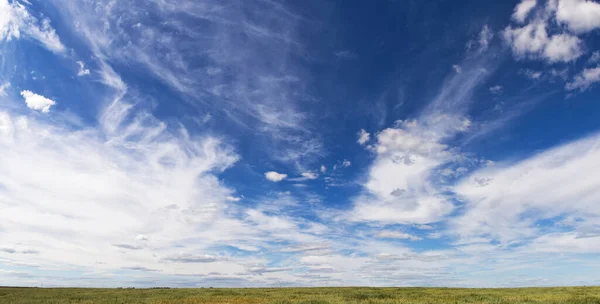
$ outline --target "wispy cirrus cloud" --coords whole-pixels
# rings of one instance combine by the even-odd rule
[[[29,9],[24,5],[17,1],[2,0],[0,3],[0,40],[20,39],[22,34],[24,38],[31,39],[39,43],[49,50],[56,53],[61,53],[65,52],[66,48],[61,42],[53,27],[51,25],[50,19],[45,18],[40,21],[30,13]]]
[[[451,220],[452,232],[464,238],[477,237],[485,237],[490,241],[494,240],[507,244],[511,242],[526,242],[544,234],[536,224],[544,220],[554,220],[557,224],[567,218],[574,217],[579,219],[571,224],[575,228],[575,232],[582,234],[586,232],[585,227],[591,228],[588,232],[597,230],[599,215],[591,205],[598,197],[598,181],[594,178],[596,165],[592,164],[599,151],[597,147],[600,140],[596,134],[592,136],[553,148],[516,163],[502,164],[480,170],[464,179],[456,187],[455,191],[467,204],[463,215]],[[582,242],[595,241],[591,239]],[[552,229],[551,226],[544,229]]]
[[[170,1],[153,1],[142,10],[134,3],[126,5],[111,5],[109,1],[93,1],[76,4],[55,1],[55,5],[61,8],[62,14],[76,24],[76,33],[83,37],[98,58],[105,58],[121,64],[133,64],[149,72],[167,86],[175,90],[194,107],[206,108],[212,113],[248,129],[257,129],[261,132],[252,134],[272,146],[272,152],[267,156],[287,164],[301,168],[323,154],[323,145],[311,122],[311,116],[303,110],[303,104],[311,102],[311,97],[305,86],[310,77],[303,65],[290,59],[295,57],[302,59],[304,43],[299,36],[300,31],[310,24],[302,17],[275,3],[252,1],[243,4],[207,1],[200,2],[186,1],[176,4]],[[187,23],[180,22],[180,16],[184,16],[203,31],[197,31]],[[148,19],[144,12],[150,13],[165,22],[158,22]],[[201,49],[201,52],[190,52],[189,49]]]
[[[3,97],[7,95],[6,90],[10,88],[11,86],[10,82],[7,82],[0,85],[0,97]]]

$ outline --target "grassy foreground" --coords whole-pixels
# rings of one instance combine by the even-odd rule
[[[116,289],[43,288],[0,288],[0,303],[21,304],[54,303],[58,304],[83,303],[141,303],[164,304],[220,303],[247,304],[269,303],[276,304],[310,304],[365,303],[373,304],[396,303],[432,304],[443,303],[535,303],[546,304],[557,303],[600,304],[600,287],[523,288],[519,289],[457,289],[433,288],[348,288],[292,288],[270,289]]]

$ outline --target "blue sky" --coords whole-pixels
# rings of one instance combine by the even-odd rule
[[[458,286],[483,287],[599,284],[600,252],[600,111],[600,2],[587,0],[461,1],[171,1],[70,1],[0,0],[0,285],[51,286],[357,286]]]

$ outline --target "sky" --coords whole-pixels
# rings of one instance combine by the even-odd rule
[[[151,0],[0,0],[0,285],[110,287],[413,286],[474,287],[600,285],[600,249],[600,2],[588,0],[487,1],[475,0],[397,1]]]

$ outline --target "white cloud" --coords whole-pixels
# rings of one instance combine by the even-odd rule
[[[582,0],[548,0],[545,6],[537,6],[536,1],[524,0],[515,7],[513,18],[518,24],[524,24],[528,15],[535,14],[526,25],[508,26],[503,33],[504,39],[510,46],[514,55],[518,58],[540,59],[551,63],[562,62],[570,62],[580,57],[586,50],[584,42],[577,35],[591,31],[600,27],[600,4],[594,1]],[[554,24],[566,25],[555,30]],[[549,32],[556,32],[550,36]]]
[[[327,168],[323,165],[321,165],[320,170],[321,173],[325,173],[327,170]]]
[[[583,53],[583,43],[578,37],[567,34],[559,34],[549,37],[547,33],[545,21],[538,20],[519,28],[507,27],[503,33],[505,39],[510,46],[514,54],[519,58],[538,58],[543,59],[549,62],[567,62],[572,61],[580,57]]]
[[[56,104],[56,102],[41,95],[32,92],[28,90],[25,90],[20,93],[25,100],[27,107],[33,110],[42,111],[40,112],[47,113],[50,111],[50,107]]]
[[[379,232],[376,237],[383,238],[404,239],[415,241],[421,240],[424,238],[406,233],[395,231],[384,230],[384,231]]]
[[[462,69],[460,65],[456,64],[452,66],[452,67],[456,73],[461,73],[462,71]]]
[[[596,82],[600,82],[600,66],[595,68],[586,68],[579,74],[574,77],[573,81],[566,84],[566,89],[571,90],[578,90],[583,91],[587,89]]]
[[[485,25],[484,25],[479,33],[477,38],[468,41],[466,46],[468,51],[472,49],[472,48],[476,47],[478,52],[481,53],[487,50],[494,36],[494,34],[487,24]]]
[[[499,85],[495,85],[497,86],[493,86],[489,88],[489,91],[493,94],[498,95],[502,93],[503,91],[503,87]]]
[[[567,25],[570,30],[577,33],[584,33],[600,28],[600,3],[588,0],[558,0],[558,4],[556,8],[556,17],[557,21],[566,25]]]
[[[307,179],[312,180],[316,179],[319,176],[316,173],[312,172],[304,172],[300,174],[302,175],[301,176]]]
[[[492,32],[488,26],[489,25],[484,25],[479,35],[479,51],[481,52],[487,50],[489,47],[489,45],[494,36],[493,32]]]
[[[228,196],[227,195],[226,200],[233,202],[237,202],[241,200],[241,198],[240,197]]]
[[[600,51],[596,51],[592,53],[592,54],[588,60],[587,64],[593,64],[599,62],[600,62]]]
[[[456,130],[460,132],[465,132],[469,130],[471,128],[472,122],[470,119],[466,118],[465,118],[456,126]]]
[[[453,160],[455,156],[452,147],[447,146],[444,142],[469,128],[470,122],[464,115],[474,90],[487,77],[489,69],[484,66],[467,61],[460,64],[464,67],[461,73],[455,73],[446,80],[436,96],[422,111],[418,119],[412,120],[398,121],[394,127],[385,129],[377,133],[376,140],[370,149],[377,155],[362,183],[364,191],[355,198],[353,208],[343,217],[356,222],[377,222],[387,224],[427,224],[441,220],[454,210],[454,204],[444,195],[444,191],[433,181],[441,166]]]
[[[51,26],[49,19],[43,19],[40,23],[36,18],[31,15],[25,6],[16,1],[9,3],[8,0],[0,0],[0,40],[10,40],[14,38],[19,39],[22,33],[27,37],[35,40],[42,44],[46,49],[56,53],[61,53],[66,50],[55,31]]]
[[[0,96],[5,96],[7,95],[6,92],[7,89],[10,88],[11,84],[8,82],[5,83],[1,85],[0,86]]]
[[[96,129],[68,130],[59,125],[49,124],[30,119],[27,124],[18,124],[19,118],[3,112],[0,126],[0,145],[5,152],[0,160],[0,197],[2,230],[0,234],[4,245],[26,244],[40,252],[34,258],[20,257],[20,261],[52,266],[71,265],[111,269],[141,265],[150,269],[169,269],[168,265],[161,265],[151,254],[171,254],[169,242],[177,242],[181,236],[191,234],[209,240],[213,237],[230,240],[228,229],[235,229],[239,223],[224,216],[222,212],[226,205],[226,197],[231,193],[213,174],[231,166],[238,157],[217,139],[209,137],[192,139],[180,133],[172,134],[164,129],[161,123],[146,115],[134,116],[131,123],[119,125],[115,136]],[[224,229],[209,229],[215,221],[223,221]],[[203,248],[186,241],[186,247]],[[218,235],[203,235],[202,230]]]
[[[541,236],[537,238],[532,242],[526,246],[525,251],[549,253],[584,253],[595,254],[600,253],[600,236],[596,235],[587,236],[583,236],[579,233],[575,232],[565,232],[563,233],[553,233]]]
[[[529,14],[535,7],[538,1],[534,0],[522,0],[515,8],[512,17],[514,20],[520,23],[523,23]]]
[[[323,243],[324,239],[317,237],[327,226],[291,217],[282,212],[275,215],[256,209],[248,209],[229,203],[238,199],[231,190],[222,184],[218,174],[235,163],[239,157],[223,141],[210,136],[192,135],[177,125],[172,129],[149,113],[127,104],[127,87],[109,66],[101,68],[102,81],[114,89],[115,95],[102,111],[98,122],[100,126],[72,130],[52,120],[37,120],[35,115],[28,119],[4,112],[0,113],[0,148],[7,151],[0,160],[0,214],[2,247],[14,253],[0,252],[0,260],[2,264],[17,262],[63,270],[75,267],[93,268],[94,272],[110,273],[123,269],[156,272],[156,278],[174,274],[183,279],[190,275],[206,275],[212,272],[230,273],[240,280],[252,273],[261,272],[263,276],[253,279],[254,284],[269,285],[269,278],[276,277],[285,280],[301,280],[288,270],[268,268],[269,259],[257,256],[229,257],[211,246],[228,246],[250,251],[266,250],[277,252],[282,245],[269,243],[281,241],[286,244]],[[306,225],[311,232],[305,234],[301,225]],[[128,276],[120,273],[119,281]]]
[[[285,179],[289,175],[280,173],[273,171],[269,171],[264,174],[266,179],[273,182],[279,182]]]
[[[338,161],[338,164],[337,164],[333,166],[333,170],[337,170],[343,168],[349,167],[351,166],[351,162],[349,160],[345,159],[342,162]]]
[[[377,135],[378,144],[375,147],[375,151],[379,154],[386,155],[400,151],[406,151],[409,157],[402,157],[402,159],[397,159],[407,163],[412,163],[411,156],[414,157],[433,154],[434,155],[443,155],[446,146],[437,142],[436,140],[429,139],[415,134],[406,128],[389,128],[384,130]]]
[[[359,198],[350,216],[354,221],[374,221],[404,223],[426,223],[436,221],[453,209],[453,205],[437,194],[433,187],[428,181],[428,176],[433,169],[446,161],[449,155],[446,151],[446,146],[437,142],[433,139],[418,135],[418,131],[406,126],[411,124],[407,122],[402,128],[388,128],[377,134],[377,142],[373,147],[378,156],[370,169],[368,180],[364,186],[370,195]]]
[[[536,71],[528,69],[524,70],[521,70],[520,73],[527,77],[527,78],[535,80],[540,78],[543,74],[541,71]]]
[[[580,57],[583,53],[582,41],[578,37],[567,34],[561,34],[552,36],[545,47],[544,52],[544,56],[551,62],[569,62],[574,60]]]
[[[127,103],[127,85],[107,66],[100,66],[99,77],[117,93],[99,117],[100,128],[69,129],[52,122],[41,122],[11,114],[0,114],[0,146],[9,153],[0,157],[0,239],[12,253],[0,252],[0,263],[35,263],[43,269],[93,269],[85,275],[99,280],[105,276],[113,284],[120,284],[126,275],[118,269],[138,272],[132,278],[155,282],[175,274],[174,282],[205,284],[207,277],[219,277],[210,285],[227,278],[237,279],[228,285],[267,285],[280,281],[287,284],[358,285],[391,285],[399,283],[410,285],[499,285],[479,277],[493,272],[493,260],[501,260],[504,268],[515,267],[515,258],[500,254],[466,254],[476,246],[457,248],[460,257],[444,252],[415,253],[392,240],[373,240],[343,229],[349,225],[326,222],[330,212],[325,206],[314,206],[322,223],[310,222],[304,214],[308,209],[297,210],[292,203],[278,203],[294,198],[279,198],[271,205],[247,209],[232,202],[240,200],[218,173],[234,164],[238,157],[222,140],[210,136],[188,134],[186,130],[160,121],[147,112],[137,113],[136,102]],[[462,73],[452,74],[447,84],[421,117],[398,124],[381,138],[371,138],[375,159],[364,180],[364,194],[353,202],[353,220],[398,223],[427,223],[445,219],[455,208],[436,181],[441,167],[454,159],[457,148],[446,146],[455,133],[469,129],[470,120],[464,117],[472,88],[485,79],[487,67],[461,62]],[[209,77],[188,78],[209,73],[206,67],[188,70],[185,56],[168,48],[174,41],[154,29],[144,33],[143,37],[165,37],[142,44],[133,39],[131,54],[115,42],[120,25],[102,16],[112,6],[99,3],[97,12],[100,31],[90,31],[85,15],[87,2],[76,3],[56,1],[59,12],[70,11],[63,6],[83,6],[82,14],[72,14],[82,33],[92,38],[91,45],[107,43],[110,54],[95,53],[98,57],[118,61],[117,54],[125,55],[123,60],[139,60],[130,55],[139,51],[142,63],[175,87],[193,89],[207,78],[221,85],[224,98],[239,101],[244,114],[256,115],[268,126],[301,133],[294,141],[309,137],[311,133],[297,126],[305,121],[301,113],[269,109],[270,98],[296,96],[286,86],[294,81],[252,76],[269,74],[269,67],[286,60],[279,52],[287,45],[277,43],[275,48],[256,48],[257,41],[242,41],[249,48],[235,48],[230,38],[260,35],[260,42],[290,41],[290,28],[272,32],[254,24],[242,28],[244,35],[229,34],[207,35],[223,44],[222,48],[207,47],[211,63],[220,70]],[[237,14],[225,15],[218,3],[186,1],[181,2],[158,1],[156,6],[206,20],[226,23],[228,28],[238,28]],[[538,240],[538,251],[554,242],[594,251],[594,245],[568,235],[556,235],[549,241]],[[115,11],[113,15],[127,26],[130,6],[124,3],[123,11]],[[256,253],[227,255],[215,248],[232,247]],[[421,237],[385,230],[381,235],[411,240]],[[267,23],[280,24],[277,15],[260,11]],[[230,60],[247,63],[249,58],[268,58],[269,63],[235,64]],[[156,49],[168,53],[164,62],[158,62],[152,43],[156,43]],[[257,99],[266,107],[254,113],[250,105]],[[217,82],[219,78],[230,79],[240,75],[233,86]],[[477,281],[467,281],[463,269],[477,274]],[[21,257],[28,249],[18,246],[29,246],[40,254]],[[429,238],[447,236],[441,232],[426,233]],[[272,136],[285,136],[288,132],[273,131]],[[418,229],[429,229],[430,225],[413,225]],[[335,167],[351,164],[345,159]],[[464,204],[457,212],[468,209],[471,205]],[[14,282],[0,274],[0,281]],[[366,235],[377,235],[378,231],[369,230]],[[313,201],[302,197],[297,202]],[[381,229],[379,224],[366,229]],[[156,18],[165,18],[161,10]]]
[[[86,68],[85,67],[85,63],[82,61],[78,61],[76,62],[79,66],[79,70],[77,74],[77,75],[81,77],[81,76],[85,76],[90,74],[90,70]]]
[[[478,171],[458,184],[454,190],[465,202],[465,211],[463,215],[450,220],[451,230],[463,239],[486,236],[487,240],[496,240],[506,244],[513,241],[522,242],[543,233],[537,225],[537,221],[559,217],[574,216],[580,220],[574,225],[583,227],[592,223],[600,223],[600,210],[596,203],[600,198],[600,181],[597,177],[600,164],[597,160],[600,156],[598,146],[600,135],[596,135],[556,147],[514,164],[498,164]]]
[[[247,14],[245,9],[237,6],[229,6],[217,1],[200,2],[185,0],[179,6],[165,0],[141,9],[133,3],[114,5],[108,0],[77,3],[66,1],[52,1],[66,26],[77,28],[76,33],[94,54],[94,58],[105,58],[111,62],[127,65],[134,63],[147,70],[150,76],[170,87],[190,100],[208,93],[233,122],[244,128],[251,125],[261,130],[255,134],[266,145],[271,146],[273,152],[268,155],[277,161],[305,167],[324,154],[322,138],[310,121],[299,99],[293,96],[304,96],[303,100],[313,98],[306,88],[312,77],[305,66],[288,60],[301,55],[305,44],[303,31],[310,32],[314,25],[303,18],[289,15],[293,10],[277,3],[248,4],[248,10],[260,10],[263,18],[254,18]],[[186,22],[170,22],[179,19],[183,15],[208,23],[202,35],[190,30]],[[189,52],[193,48],[206,50],[201,54],[206,58],[198,62],[199,53]],[[140,16],[156,16],[153,20],[140,20]],[[168,22],[172,27],[168,29],[161,25]],[[174,30],[181,35],[171,35]]]
[[[290,178],[287,180],[292,181],[300,182],[302,181],[313,180],[318,178],[318,174],[317,173],[308,171],[309,172],[302,172],[300,175],[300,177]],[[296,187],[306,187],[306,185],[302,184],[295,184]]]
[[[436,229],[433,226],[429,225],[414,225],[415,228],[423,230],[431,230]]]
[[[365,143],[369,141],[370,137],[370,133],[367,132],[363,129],[361,129],[358,133],[358,138],[357,143],[361,144],[359,145],[364,145]]]

